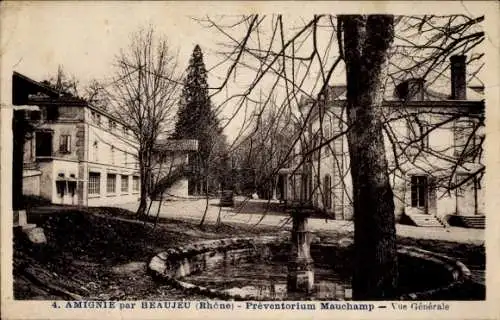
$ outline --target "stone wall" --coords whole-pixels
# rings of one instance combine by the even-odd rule
[[[194,292],[203,294],[212,297],[216,297],[227,299],[247,300],[253,297],[236,295],[218,290],[204,287],[185,282],[180,279],[194,272],[202,271],[208,268],[213,268],[225,263],[236,263],[245,261],[250,258],[258,256],[261,257],[271,254],[267,245],[273,243],[279,242],[285,240],[285,234],[278,236],[269,236],[253,238],[235,238],[205,241],[167,250],[153,257],[149,264],[149,270],[155,275],[167,280],[172,285]]]
[[[205,241],[167,250],[153,257],[149,264],[149,269],[154,275],[166,280],[171,284],[194,293],[200,293],[209,297],[240,300],[255,300],[255,297],[208,288],[182,281],[182,278],[194,272],[202,271],[226,263],[237,263],[256,256],[264,257],[277,254],[285,258],[290,246],[285,244],[289,238],[289,234],[285,232],[277,236],[272,236],[252,238],[235,238]],[[441,299],[448,297],[454,298],[454,293],[464,284],[470,280],[471,273],[467,267],[460,262],[440,254],[409,246],[397,248],[402,261],[413,260],[413,264],[408,264],[408,268],[402,270],[403,275],[410,281],[415,282],[416,277],[420,272],[422,276],[417,280],[428,278],[430,282],[414,287],[415,291],[401,295],[400,300],[424,300]],[[313,243],[311,247],[315,261],[322,263],[336,263],[336,259],[350,259],[346,256],[338,257],[337,252],[340,248],[338,243]],[[275,247],[280,244],[284,244],[281,249]],[[415,265],[421,266],[417,271],[414,267]],[[347,248],[342,248],[343,253]]]

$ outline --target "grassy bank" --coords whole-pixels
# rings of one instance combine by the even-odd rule
[[[162,223],[153,229],[152,225],[130,219],[132,213],[110,208],[93,208],[87,211],[68,210],[51,214],[30,215],[30,222],[35,222],[44,229],[48,242],[43,248],[36,248],[29,244],[19,232],[16,236],[14,243],[14,293],[16,299],[68,299],[73,294],[87,298],[131,300],[144,299],[176,299],[187,298],[183,292],[152,280],[146,270],[147,263],[157,253],[167,248],[205,239],[223,238],[233,236],[245,236],[271,233],[276,230],[265,228],[252,229],[244,226],[206,226],[202,229],[188,222],[162,219]],[[56,287],[48,289],[47,285]]]

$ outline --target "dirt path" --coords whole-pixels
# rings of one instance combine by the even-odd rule
[[[267,202],[260,200],[250,200],[244,203],[241,198],[236,203],[235,208],[227,207],[221,208],[218,206],[219,200],[215,199],[209,200],[206,221],[210,224],[214,224],[217,220],[220,210],[220,215],[222,223],[236,223],[250,225],[258,224],[270,227],[291,227],[291,222],[288,215],[283,212],[266,210]],[[483,229],[477,229],[453,227],[443,228],[428,228],[397,224],[396,228],[398,236],[419,239],[437,240],[478,245],[484,244],[484,240],[485,233]],[[183,219],[193,221],[200,221],[202,215],[206,206],[206,200],[196,200],[173,201],[164,202],[160,209],[160,217],[167,218]],[[312,231],[327,231],[352,232],[354,227],[352,221],[329,220],[314,218],[310,218],[308,224]],[[120,208],[126,209],[135,212],[138,206],[137,202],[120,205]],[[151,214],[156,215],[159,202],[154,202],[151,208]],[[276,208],[276,203],[273,202],[272,208]]]

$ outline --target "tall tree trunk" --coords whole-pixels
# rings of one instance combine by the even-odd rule
[[[207,213],[208,213],[209,203],[209,197],[208,192],[209,191],[205,192],[205,196],[206,204],[204,212],[202,218],[200,222],[199,227],[202,227],[205,221]],[[204,180],[208,183],[208,179],[206,179]],[[208,185],[207,186],[207,191],[208,189]]]
[[[140,202],[136,214],[138,217],[142,217],[146,213],[147,205],[147,200],[150,181],[150,177],[148,167],[148,161],[146,154],[144,150],[139,150],[139,155],[140,177],[140,182],[141,186],[140,195]]]
[[[384,72],[388,58],[389,50],[394,38],[394,17],[389,15],[371,15],[367,16],[344,16],[340,17],[344,31],[344,44],[347,79],[347,116],[350,129],[347,134],[353,184],[355,256],[355,264],[353,278],[353,298],[357,300],[376,300],[391,299],[396,298],[398,273],[393,193],[390,184],[387,161],[385,152],[381,119],[380,115],[383,95]]]

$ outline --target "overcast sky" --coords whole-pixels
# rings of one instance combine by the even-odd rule
[[[9,79],[13,69],[37,80],[42,80],[54,75],[61,64],[67,73],[76,77],[83,87],[91,79],[106,80],[110,78],[114,56],[128,44],[130,34],[145,26],[153,25],[157,33],[167,36],[173,49],[179,50],[179,65],[182,70],[186,68],[191,53],[195,44],[199,44],[204,52],[205,63],[209,68],[220,61],[221,57],[214,54],[218,43],[228,40],[221,33],[205,28],[191,19],[191,16],[202,17],[206,14],[213,16],[219,14],[239,14],[253,10],[262,13],[280,12],[297,17],[304,16],[309,18],[316,12],[329,12],[338,13],[338,7],[348,11],[354,5],[346,2],[336,3],[315,3],[314,7],[299,2],[257,3],[248,3],[244,6],[229,2],[180,3],[174,2],[151,2],[145,3],[131,2],[84,3],[80,2],[41,2],[37,3],[3,4],[1,39],[2,79]],[[356,4],[358,11],[361,7],[365,12],[387,10],[387,6],[378,7],[376,3],[363,2]],[[424,2],[425,6],[412,4],[412,9],[429,11],[430,6],[434,6],[433,13],[437,13],[444,8],[430,2]],[[408,4],[401,1],[391,5],[395,13],[408,11]],[[223,68],[209,78],[209,85],[215,86],[221,83],[214,75],[223,76]],[[239,126],[238,121],[234,121],[225,132],[231,135]],[[334,77],[333,83],[340,83],[344,81],[341,72]],[[474,7],[469,5],[460,9],[474,12]],[[10,90],[7,84],[2,80],[2,90]],[[1,102],[7,103],[4,94]],[[225,110],[226,114],[230,114],[230,110]]]

